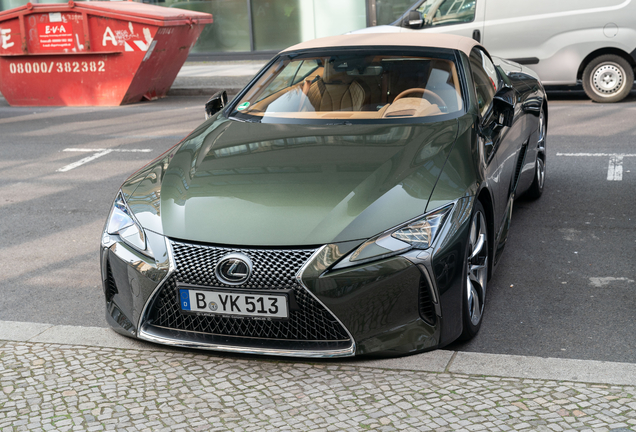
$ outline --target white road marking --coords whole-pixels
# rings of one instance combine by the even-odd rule
[[[151,149],[95,149],[73,148],[68,148],[63,150],[67,152],[86,152],[95,153],[92,155],[84,158],[78,161],[65,166],[57,170],[57,172],[66,172],[73,169],[85,164],[89,162],[113,152],[141,152],[145,153],[153,151]]]
[[[72,152],[99,152],[103,151],[108,149],[95,149],[74,148],[68,148],[63,150],[63,151]],[[109,149],[112,152],[142,152],[146,153],[152,151],[152,149]]]
[[[613,156],[630,157],[636,157],[636,154],[613,153],[557,153],[557,156],[581,157],[609,157]]]
[[[617,281],[625,281],[628,283],[634,283],[635,281],[631,279],[624,277],[590,277],[589,279],[591,284],[596,287],[599,288],[609,284],[612,282]]]
[[[607,178],[608,181],[622,181],[623,175],[623,156],[611,156],[609,159],[608,173]]]
[[[607,177],[607,181],[622,181],[623,177],[623,159],[626,157],[636,157],[636,154],[614,153],[557,153],[557,156],[582,157],[609,157],[609,161]]]
[[[101,151],[97,152],[90,156],[84,158],[78,161],[65,166],[57,170],[57,172],[65,172],[71,170],[91,161],[103,156],[112,152],[114,150],[106,149]]]

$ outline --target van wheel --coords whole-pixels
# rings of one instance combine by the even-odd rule
[[[583,87],[588,97],[597,102],[604,102],[608,103],[621,101],[629,94],[633,86],[634,80],[634,71],[632,67],[626,60],[619,56],[615,55],[602,55],[592,60],[585,68],[583,72]]]

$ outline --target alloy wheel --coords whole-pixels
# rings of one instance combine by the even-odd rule
[[[544,109],[542,108],[539,115],[538,123],[537,152],[535,166],[534,180],[531,185],[525,193],[528,198],[533,199],[537,199],[542,195],[546,176],[546,146],[547,124]]]
[[[538,152],[536,171],[536,180],[539,190],[543,190],[545,179],[545,160],[544,160],[546,149],[546,143],[547,125],[545,121],[545,114],[543,109],[541,109],[539,119],[539,123]],[[543,158],[539,156],[543,154]]]
[[[545,144],[547,128],[547,125],[545,121],[545,116],[544,111],[545,110],[541,109],[539,117],[539,123],[538,127],[539,131],[538,141],[537,139],[538,145],[538,150],[541,151],[545,151]]]
[[[470,320],[473,325],[479,324],[483,313],[486,290],[488,271],[488,255],[486,219],[481,211],[477,211],[473,217],[470,230],[469,243],[469,247],[470,255],[467,260],[467,273],[466,290],[468,310]]]
[[[545,164],[542,158],[537,158],[536,175],[536,179],[539,189],[543,189],[545,180]]]

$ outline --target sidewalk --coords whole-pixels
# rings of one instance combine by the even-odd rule
[[[331,361],[284,359],[270,357],[240,356],[175,349],[128,339],[108,329],[0,321],[0,418],[0,431],[73,430],[180,431],[343,430],[530,431],[627,431],[636,429],[636,365],[631,364],[455,352],[442,350],[395,359],[377,360],[362,359]]]
[[[226,90],[229,95],[236,95],[267,62],[261,61],[254,61],[246,60],[244,61],[220,62],[187,62],[182,68],[168,93],[168,96],[180,96],[211,95],[220,90]]]

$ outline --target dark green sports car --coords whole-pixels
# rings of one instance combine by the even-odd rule
[[[534,73],[515,63],[491,57],[475,40],[449,35],[405,33],[399,34],[354,34],[315,40],[291,47],[275,57],[230,104],[224,94],[215,95],[206,106],[210,118],[178,144],[130,177],[116,196],[101,240],[101,263],[108,324],[126,336],[169,345],[234,352],[313,357],[340,357],[374,353],[398,355],[436,348],[476,335],[482,322],[487,284],[506,242],[514,200],[523,193],[538,198],[544,187],[548,107],[544,89]]]

